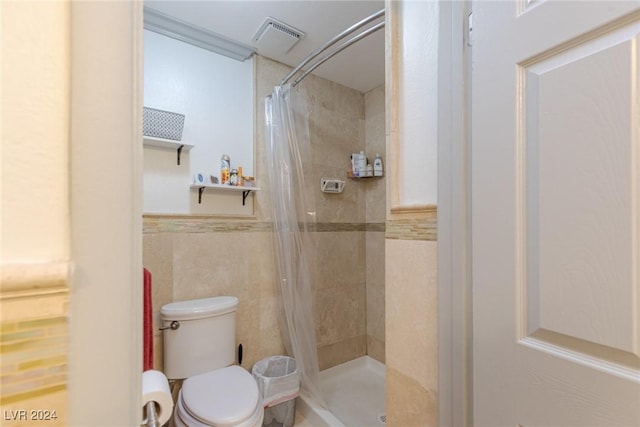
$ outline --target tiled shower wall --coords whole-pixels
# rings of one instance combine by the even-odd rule
[[[306,183],[309,194],[314,195],[317,222],[314,234],[317,251],[315,310],[319,362],[321,369],[367,354],[384,361],[384,240],[385,198],[384,179],[348,180],[346,174],[350,153],[366,150],[372,162],[377,152],[384,156],[384,88],[380,87],[364,94],[314,76],[310,76],[297,87],[307,95],[313,171]],[[278,326],[278,312],[268,196],[268,182],[264,144],[264,98],[291,68],[262,57],[256,57],[256,184],[263,189],[255,193],[256,217],[243,219],[184,216],[145,216],[143,265],[152,272],[155,333],[155,367],[162,370],[162,337],[158,330],[160,307],[168,302],[220,295],[234,295],[240,299],[237,321],[237,340],[244,348],[243,366],[248,367],[265,356],[285,353]],[[344,192],[340,194],[323,194],[319,190],[321,176],[347,180]]]
[[[366,238],[366,297],[367,351],[368,355],[384,363],[385,359],[385,232],[383,225],[386,218],[386,179],[374,178],[365,182],[366,200],[365,220],[367,225]],[[366,150],[372,163],[376,154],[380,154],[383,160],[383,167],[386,159],[385,116],[385,90],[384,85],[365,93],[365,122]]]

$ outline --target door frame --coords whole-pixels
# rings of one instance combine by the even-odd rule
[[[142,418],[142,185],[142,52],[143,18],[142,2],[98,2],[70,1],[71,90],[70,175],[71,194],[70,209],[72,269],[71,273],[68,414],[69,425],[139,425]]]
[[[473,422],[473,354],[471,256],[471,188],[470,175],[471,81],[471,54],[468,24],[472,7],[471,1],[440,2],[438,72],[438,277],[438,366],[439,426],[471,426]]]

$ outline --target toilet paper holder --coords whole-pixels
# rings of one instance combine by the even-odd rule
[[[172,415],[174,404],[167,377],[160,371],[150,369],[142,372],[142,404],[141,411],[144,417],[141,421],[141,426],[155,426],[159,427],[165,425],[170,419]]]
[[[157,417],[157,412],[156,405],[154,401],[149,401],[145,406],[146,412],[146,416],[144,420],[145,424],[143,425],[146,427],[161,427],[159,421]]]

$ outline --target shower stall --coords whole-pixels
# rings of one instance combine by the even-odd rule
[[[384,9],[353,25],[310,54],[296,67],[288,73],[265,99],[265,153],[269,178],[269,202],[274,231],[276,271],[282,317],[280,328],[287,351],[296,358],[302,381],[302,393],[298,405],[299,411],[315,426],[372,426],[385,424],[384,315],[384,257],[385,185],[383,177],[347,179],[351,154],[365,151],[372,164],[375,154],[385,154],[384,86],[363,94],[313,76],[311,72],[343,50],[384,27]],[[343,193],[329,194],[319,191],[319,182],[325,178],[346,179]]]

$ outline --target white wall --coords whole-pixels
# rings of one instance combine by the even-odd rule
[[[253,59],[240,62],[182,42],[148,31],[144,31],[144,106],[176,112],[186,115],[182,141],[196,146],[187,154],[183,154],[180,167],[176,163],[176,152],[172,150],[144,147],[144,212],[149,213],[190,213],[239,214],[252,212],[252,198],[243,210],[239,194],[224,195],[208,191],[204,193],[202,205],[197,203],[197,191],[188,189],[195,173],[202,172],[219,176],[221,154],[229,154],[233,167],[242,166],[244,175],[254,175],[253,146],[253,93]]]
[[[65,2],[38,3],[32,2],[10,2],[3,4],[2,37],[2,117],[1,136],[2,200],[1,251],[3,264],[18,263],[42,263],[68,260],[69,256],[69,130],[70,66],[69,29],[69,4]]]
[[[398,128],[401,143],[396,162],[398,182],[391,206],[433,205],[437,204],[437,153],[438,131],[438,44],[439,22],[439,3],[434,1],[404,1],[397,4],[398,33],[397,39],[399,55],[397,64]]]

